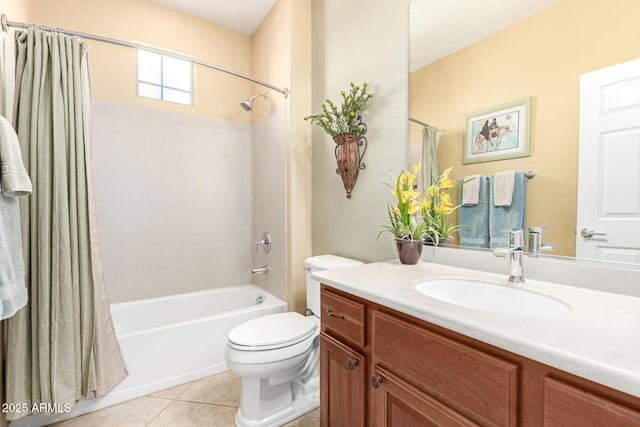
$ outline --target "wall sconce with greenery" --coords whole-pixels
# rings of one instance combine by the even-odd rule
[[[340,174],[347,194],[347,198],[351,198],[351,193],[356,182],[360,170],[364,169],[366,165],[362,160],[367,148],[367,141],[365,135],[367,127],[359,113],[364,109],[369,99],[373,97],[373,93],[368,92],[368,83],[364,82],[361,86],[350,82],[350,91],[341,90],[342,102],[340,108],[328,98],[322,104],[322,113],[305,117],[305,120],[309,120],[320,127],[331,136],[336,144],[335,153],[338,167],[335,172]]]

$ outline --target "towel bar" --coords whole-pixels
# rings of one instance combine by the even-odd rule
[[[525,172],[525,177],[528,179],[533,179],[535,177],[536,173],[533,171],[529,171]],[[491,176],[486,176],[487,181],[490,177]]]

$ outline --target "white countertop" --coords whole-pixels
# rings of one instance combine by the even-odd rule
[[[640,397],[640,298],[614,293],[527,279],[526,283],[514,285],[507,282],[507,276],[422,261],[413,267],[395,261],[368,264],[313,273],[314,278],[330,286],[512,352],[624,392]],[[445,278],[469,278],[519,288],[556,298],[571,307],[570,313],[550,316],[531,316],[500,314],[463,307],[440,301],[417,292],[413,287],[423,279]]]

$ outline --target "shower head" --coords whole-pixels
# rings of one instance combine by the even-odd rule
[[[254,101],[257,97],[262,97],[266,99],[268,99],[268,93],[264,92],[266,93],[260,94],[258,94],[253,96],[249,99],[241,102],[240,104],[243,109],[248,112],[252,112],[253,110],[252,105]]]

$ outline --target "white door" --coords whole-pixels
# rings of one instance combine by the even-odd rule
[[[576,256],[582,258],[590,258],[624,262],[640,263],[640,58],[582,75],[580,83],[580,115],[578,193]]]

